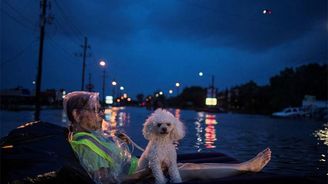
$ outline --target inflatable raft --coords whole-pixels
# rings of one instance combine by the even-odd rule
[[[92,180],[84,170],[75,156],[66,138],[68,133],[67,129],[47,122],[32,122],[23,125],[13,130],[5,137],[1,138],[1,183],[82,183],[88,184],[93,182]],[[241,174],[236,176],[217,179],[205,180],[195,180],[184,183],[222,183],[226,184],[243,183],[251,183],[249,184],[264,183],[296,183],[300,184],[307,183],[325,183],[325,179],[311,178],[302,176],[283,176],[260,172],[261,173],[249,173]],[[178,162],[205,163],[238,163],[237,160],[221,153],[196,153],[192,154],[186,154],[178,155]],[[153,179],[146,179],[140,183],[153,183]]]

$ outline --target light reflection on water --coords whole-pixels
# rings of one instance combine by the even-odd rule
[[[119,107],[121,108],[115,107],[111,108],[109,108],[105,110],[104,120],[102,123],[102,130],[107,132],[111,135],[113,136],[116,132],[116,131],[120,130],[129,125],[130,121],[130,117],[129,113],[126,112],[124,107]]]
[[[328,146],[328,122],[324,124],[323,125],[322,129],[316,130],[314,133],[315,138],[316,136],[318,143],[316,144],[320,144],[321,143],[325,145],[326,146]],[[321,163],[324,165],[327,165],[326,167],[328,168],[328,164],[326,158],[327,151],[324,153],[322,153],[320,158],[319,161]],[[328,170],[326,174],[328,177]]]
[[[181,110],[179,109],[175,109],[175,113],[174,113],[176,118],[179,120],[180,120],[180,114]]]
[[[198,114],[198,117],[196,121],[194,122],[196,131],[196,135],[197,141],[196,139],[195,147],[198,153],[199,152],[203,149],[202,148],[201,145],[205,144],[203,142],[202,136],[203,132],[203,128],[201,124],[204,120],[204,113],[200,112],[196,114]]]
[[[322,141],[324,142],[322,143],[328,146],[328,122],[323,125],[323,129],[317,130],[314,132],[314,136],[317,137],[317,140]]]
[[[205,132],[205,147],[209,149],[211,149],[216,148],[215,143],[217,139],[216,136],[216,129],[215,125],[217,124],[216,117],[216,115],[214,114],[206,114],[205,125],[206,125]]]
[[[197,139],[194,146],[198,152],[202,151],[204,149],[201,147],[205,146],[206,149],[212,149],[216,148],[216,144],[217,138],[216,131],[218,127],[216,126],[218,123],[216,119],[216,115],[214,114],[209,114],[202,112],[197,112],[197,117],[194,123],[196,132],[196,139]]]

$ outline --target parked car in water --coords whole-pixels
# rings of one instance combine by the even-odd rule
[[[297,117],[306,115],[306,112],[301,109],[302,108],[294,107],[288,107],[290,108],[286,108],[279,112],[276,112],[272,113],[272,116],[279,117]]]

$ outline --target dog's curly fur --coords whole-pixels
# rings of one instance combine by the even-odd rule
[[[143,131],[144,136],[149,142],[139,161],[138,166],[139,169],[149,167],[152,171],[156,183],[159,184],[166,183],[166,179],[162,171],[162,167],[167,167],[171,182],[176,183],[182,182],[178,169],[177,164],[177,155],[174,143],[184,137],[185,133],[183,124],[168,111],[163,109],[158,109],[153,113],[151,114],[144,124]]]

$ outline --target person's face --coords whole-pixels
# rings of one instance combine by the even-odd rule
[[[80,123],[82,127],[83,128],[87,130],[97,130],[101,129],[102,125],[102,122],[104,113],[102,108],[99,102],[97,102],[94,106],[94,108],[88,108],[82,109],[80,116],[81,118],[81,122]]]

